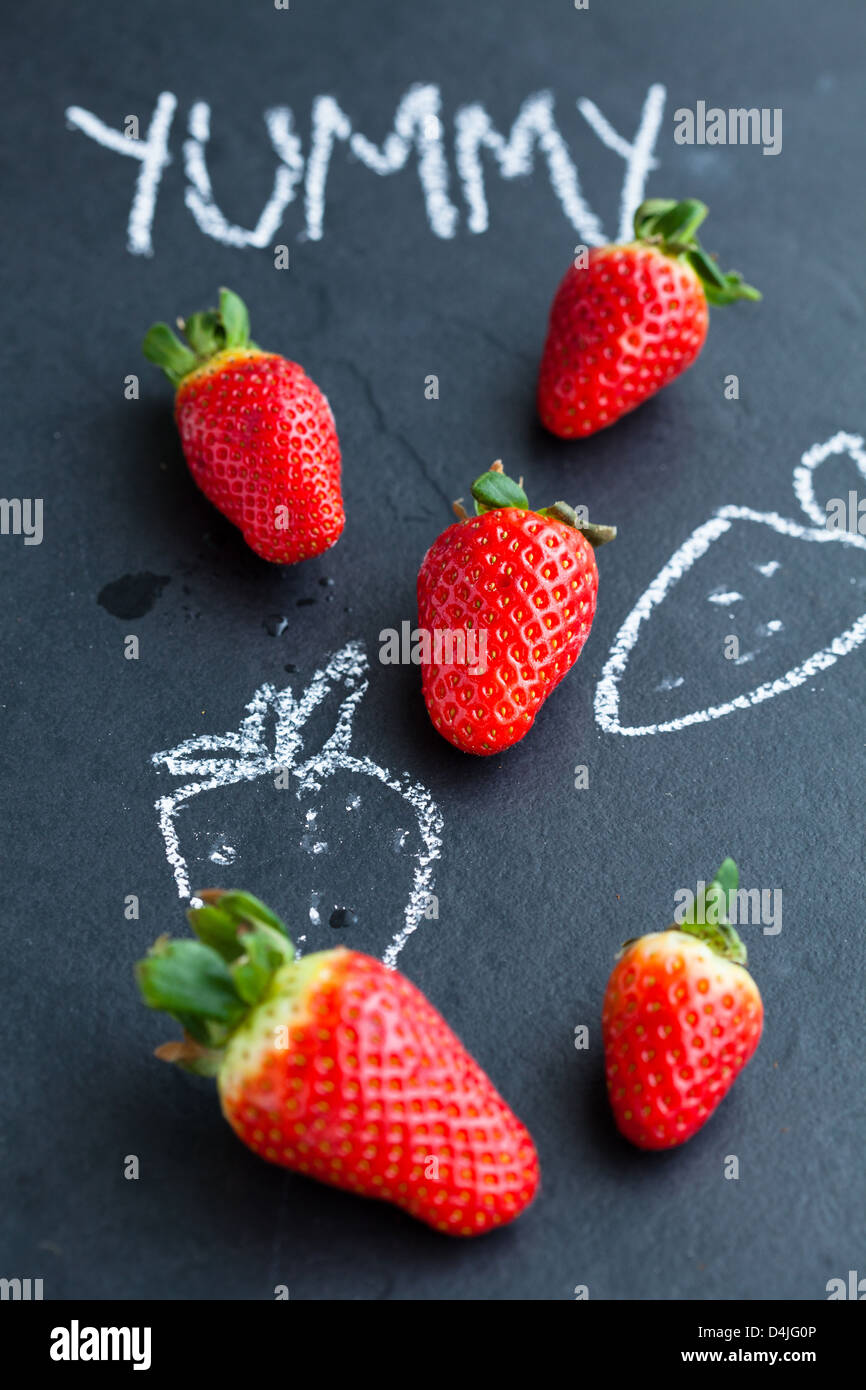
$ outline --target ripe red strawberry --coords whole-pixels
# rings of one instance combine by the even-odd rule
[[[530,511],[523,488],[504,475],[499,461],[471,487],[478,515],[470,519],[458,504],[454,505],[460,520],[441,533],[422,561],[417,586],[420,629],[430,635],[429,660],[422,658],[422,687],[427,708],[436,730],[462,751],[483,755],[498,754],[522,739],[531,727],[539,708],[575,663],[588,636],[595,611],[598,579],[593,547],[613,538],[616,529],[580,522],[574,509],[561,502],[540,511]],[[451,649],[436,642],[436,634],[450,636]]]
[[[727,896],[737,888],[737,867],[731,859],[725,861],[693,915],[697,920],[662,932],[649,934],[626,944],[610,976],[603,1005],[602,1024],[608,1091],[617,1126],[626,1138],[642,1149],[665,1149],[685,1143],[706,1123],[756,1050],[762,1033],[763,1006],[758,987],[746,968],[746,950],[734,928],[725,922]]]
[[[153,325],[143,341],[144,356],[162,368],[176,389],[175,415],[185,456],[196,483],[215,506],[241,530],[248,545],[264,559],[285,565],[315,556],[330,548],[341,535],[345,520],[340,485],[341,458],[335,424],[327,399],[298,364],[259,348],[249,340],[249,320],[245,304],[226,289],[220,290],[219,309],[193,315],[181,326],[191,346],[182,343],[164,322]]]
[[[644,202],[634,214],[635,242],[590,249],[584,265],[573,265],[562,280],[553,302],[538,384],[538,411],[543,426],[562,438],[584,437],[606,428],[691,367],[705,342],[709,320],[708,303],[719,305],[762,297],[736,273],[722,274],[700,246],[695,233],[708,211],[702,202],[655,199]]]
[[[241,1140],[266,1160],[347,1190],[392,1202],[439,1231],[462,1236],[478,1235],[514,1219],[534,1199],[539,1179],[537,1156],[530,1136],[436,1010],[403,975],[356,951],[338,948],[296,959],[282,922],[251,894],[213,892],[200,895],[206,904],[187,913],[198,941],[160,939],[136,969],[145,1003],[174,1015],[185,1027],[186,1041],[164,1045],[156,1055],[217,1078],[223,1113]]]

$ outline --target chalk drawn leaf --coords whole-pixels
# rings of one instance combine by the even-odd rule
[[[154,765],[166,769],[172,776],[191,777],[208,777],[216,775],[227,777],[244,753],[240,736],[236,733],[228,733],[220,737],[204,735],[195,737],[185,741],[174,748],[154,755],[151,760]],[[227,755],[222,757],[213,756],[219,753]]]

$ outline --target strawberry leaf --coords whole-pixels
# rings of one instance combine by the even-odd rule
[[[250,325],[248,311],[243,301],[229,289],[221,288],[219,294],[219,316],[225,337],[224,345],[226,348],[243,347],[249,343]]]
[[[661,237],[663,242],[678,242],[689,243],[693,241],[695,233],[708,214],[708,207],[698,200],[688,199],[675,204],[654,222],[654,235]]]
[[[735,963],[746,966],[748,957],[746,948],[739,935],[728,919],[732,912],[732,895],[736,893],[738,884],[738,872],[736,863],[728,857],[722,864],[700,900],[695,903],[693,919],[682,924],[679,929],[705,942],[718,954]]]
[[[673,199],[647,199],[636,210],[633,223],[636,239],[641,240],[648,240],[655,232],[659,220],[677,206],[677,201]]]
[[[207,890],[198,895],[207,902],[216,903],[224,913],[228,913],[237,924],[248,923],[262,923],[287,938],[287,933],[285,925],[280,918],[255,896],[249,893],[235,890],[231,891]]]
[[[269,938],[269,929],[260,927],[239,934],[244,953],[231,967],[231,974],[236,988],[242,999],[249,1005],[257,1004],[265,992],[277,968],[286,962],[283,954]]]
[[[237,923],[227,914],[212,906],[205,906],[197,909],[190,909],[187,915],[194,932],[201,942],[216,951],[229,964],[243,954],[244,948],[238,936]]]
[[[191,1020],[210,1020],[230,1027],[239,1022],[246,1012],[246,1007],[222,958],[215,950],[195,940],[171,941],[163,939],[156,943],[146,959],[137,965],[137,977],[143,998],[148,1007],[166,1012],[177,1018],[188,1028]]]
[[[177,386],[185,375],[196,367],[197,361],[195,354],[179,340],[166,323],[157,321],[148,331],[142,343],[142,350],[145,357],[163,370],[173,385]]]
[[[207,358],[219,350],[224,344],[219,315],[213,310],[192,314],[184,323],[184,333],[197,355],[202,358]]]
[[[179,321],[190,345],[183,344],[166,323],[158,322],[150,328],[141,346],[145,357],[163,370],[174,386],[178,387],[185,376],[203,365],[220,352],[234,348],[250,348],[260,351],[250,340],[250,325],[248,311],[243,301],[230,290],[224,288],[219,291],[219,308],[191,314],[185,322]]]
[[[476,511],[479,515],[489,511],[504,508],[517,508],[523,510],[529,510],[528,499],[522,487],[502,472],[491,469],[480,476],[472,485],[471,492],[476,505]]]
[[[530,510],[528,499],[521,482],[517,483],[503,472],[501,461],[497,460],[490,469],[479,477],[472,486],[471,491],[478,515],[505,508],[513,508],[526,511]],[[616,537],[616,528],[609,526],[580,521],[575,509],[563,501],[557,501],[550,507],[536,510],[536,515],[561,522],[581,532],[594,549]],[[459,502],[453,505],[460,521],[469,519]]]
[[[159,938],[145,959],[136,965],[136,975],[143,1000],[149,1007],[167,1012],[181,1023],[187,1036],[187,1042],[166,1044],[157,1055],[203,1074],[213,1074],[219,1067],[223,1049],[229,1037],[266,992],[277,969],[294,961],[294,949],[279,918],[250,893],[207,890],[199,894],[199,904],[186,914],[199,940]]]
[[[715,890],[716,896],[721,900],[723,916],[727,920],[731,914],[731,895],[737,891],[738,885],[738,869],[734,859],[726,858],[715,874],[708,891]]]
[[[559,521],[579,531],[595,550],[617,537],[617,527],[580,521],[575,509],[563,501],[557,501],[551,507],[538,510],[538,515]]]
[[[760,300],[760,292],[744,282],[738,272],[723,273],[701,245],[695,233],[709,212],[707,206],[698,200],[690,199],[679,201],[663,199],[649,199],[639,206],[634,217],[634,231],[637,242],[654,246],[672,258],[686,261],[699,277],[708,303],[716,305],[729,304],[741,299]]]

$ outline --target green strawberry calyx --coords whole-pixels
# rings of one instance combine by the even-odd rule
[[[244,302],[230,290],[223,288],[219,292],[219,307],[192,314],[187,320],[178,319],[178,327],[187,341],[182,341],[165,322],[157,322],[150,327],[142,343],[142,351],[147,359],[161,368],[176,388],[187,375],[205,365],[216,354],[229,349],[260,349],[251,341],[249,315]]]
[[[639,244],[655,246],[666,255],[687,261],[699,278],[708,302],[715,305],[730,304],[742,299],[756,301],[763,298],[758,290],[745,283],[738,272],[722,273],[713,258],[706,253],[695,234],[707,215],[708,207],[698,200],[648,199],[639,206],[634,217],[635,238]]]
[[[676,924],[679,929],[709,945],[715,953],[736,964],[747,966],[747,952],[745,944],[729,921],[732,899],[738,888],[738,868],[733,858],[726,858],[701,896],[697,899],[686,921],[681,924]]]
[[[747,967],[748,961],[746,947],[736,930],[729,922],[732,899],[738,888],[738,869],[734,859],[726,858],[703,893],[695,900],[685,920],[673,923],[668,930],[681,932],[694,937],[707,945],[717,954],[732,963]],[[629,948],[642,938],[633,938],[626,941],[618,954],[618,958]]]
[[[577,511],[567,503],[558,500],[551,507],[540,509],[531,509],[521,481],[516,482],[504,473],[502,462],[498,460],[473,483],[471,490],[477,516],[500,509],[534,510],[536,515],[561,522],[580,532],[595,549],[614,539],[617,533],[616,527],[596,524],[580,518]],[[454,511],[460,520],[467,520],[468,516],[460,500],[454,503]]]
[[[219,1070],[227,1040],[266,994],[277,971],[295,961],[295,952],[282,921],[252,894],[238,891],[207,890],[197,894],[187,916],[196,938],[175,940],[162,935],[135,969],[142,998],[148,1007],[171,1014],[184,1028],[184,1041],[164,1044],[155,1055],[201,1074],[212,1075]]]

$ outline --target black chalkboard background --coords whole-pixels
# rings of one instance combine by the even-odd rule
[[[0,536],[3,603],[4,1203],[3,1275],[43,1277],[46,1298],[270,1298],[281,1283],[298,1299],[569,1299],[582,1283],[594,1298],[824,1298],[828,1279],[866,1268],[863,1223],[863,652],[856,650],[779,697],[716,721],[646,737],[606,732],[594,719],[595,686],[622,621],[670,556],[718,507],[737,503],[807,524],[790,484],[802,451],[840,431],[862,432],[864,11],[854,3],[733,0],[715,6],[618,0],[417,4],[195,0],[77,8],[51,1],[6,10],[3,494],[44,499],[43,544]],[[246,1153],[221,1119],[211,1085],[174,1073],[150,1055],[172,1029],[139,1005],[131,967],[158,933],[185,928],[154,805],[174,782],[149,759],[188,737],[233,730],[262,682],[298,690],[350,639],[364,643],[371,667],[351,747],[428,789],[445,822],[435,880],[440,920],[423,922],[398,960],[447,1017],[533,1132],[541,1155],[543,1195],[513,1228],[476,1242],[449,1242],[391,1210],[289,1176]],[[575,103],[589,97],[623,138],[632,139],[651,83],[668,92],[647,194],[702,197],[712,208],[703,241],[765,292],[763,303],[714,311],[707,348],[691,374],[612,430],[575,445],[544,435],[534,420],[534,382],[550,298],[580,239],[553,193],[545,166],[509,183],[486,158],[489,229],[472,234],[453,161],[454,112],[477,101],[506,133],[526,97],[547,89],[585,196],[609,236],[616,236],[624,161],[591,130]],[[473,478],[500,455],[542,505],[564,496],[621,531],[601,557],[599,615],[581,660],[521,745],[501,759],[471,760],[436,737],[424,712],[417,669],[378,663],[378,632],[414,616],[418,562]],[[618,944],[672,920],[674,891],[707,876],[727,853],[738,859],[744,885],[783,889],[783,931],[743,928],[768,1015],[757,1057],[710,1125],[681,1152],[644,1156],[618,1139],[606,1107],[599,1026],[601,995]],[[341,432],[348,525],[335,551],[284,574],[256,559],[191,484],[173,427],[170,388],[138,351],[149,322],[209,305],[221,283],[245,296],[258,342],[300,360],[328,394]],[[622,723],[641,726],[721,703],[795,667],[851,626],[866,607],[866,554],[855,546],[813,545],[741,522],[705,558],[648,625],[622,682]],[[401,924],[417,850],[412,809],[374,780],[340,774],[309,800],[260,782],[195,800],[179,819],[196,887],[234,882],[268,897],[312,947],[345,942],[380,955]],[[306,154],[313,99],[329,93],[371,141],[384,141],[400,99],[415,82],[438,84],[457,233],[442,239],[429,228],[413,155],[402,173],[382,178],[335,145],[321,241],[305,239],[301,190],[265,249],[227,247],[200,231],[184,202],[183,140],[192,103],[211,104],[209,172],[227,219],[252,228],[271,190],[275,161],[261,113],[288,104]],[[79,105],[118,130],[129,113],[146,128],[161,90],[179,99],[152,228],[153,256],[127,251],[126,224],[139,166],[66,125],[66,108]],[[675,145],[673,112],[696,104],[783,108],[783,150]],[[818,501],[864,485],[851,460],[836,458],[815,475]],[[307,753],[333,730],[337,694],[312,722]],[[729,631],[758,653],[738,669],[721,656]],[[339,935],[326,925],[335,902],[355,908],[360,925]],[[753,584],[738,612],[706,597]],[[208,860],[222,839],[239,850],[231,869]],[[274,269],[274,243],[290,247],[290,270]],[[140,375],[140,399],[124,399],[127,374]],[[586,1023],[591,1048],[574,1050],[574,1027]],[[138,1155],[140,1180],[124,1179],[125,1156]],[[439,375],[439,400],[424,399],[427,375]],[[722,1176],[730,1154],[740,1158],[739,1181]],[[123,659],[129,634],[140,639],[140,659]],[[128,894],[140,898],[139,920],[123,916]],[[589,768],[589,789],[575,790],[575,766]],[[773,618],[784,628],[758,638],[755,625]],[[725,400],[724,378],[734,373],[741,396]],[[772,581],[753,568],[777,558]],[[308,918],[317,891],[323,925]]]

